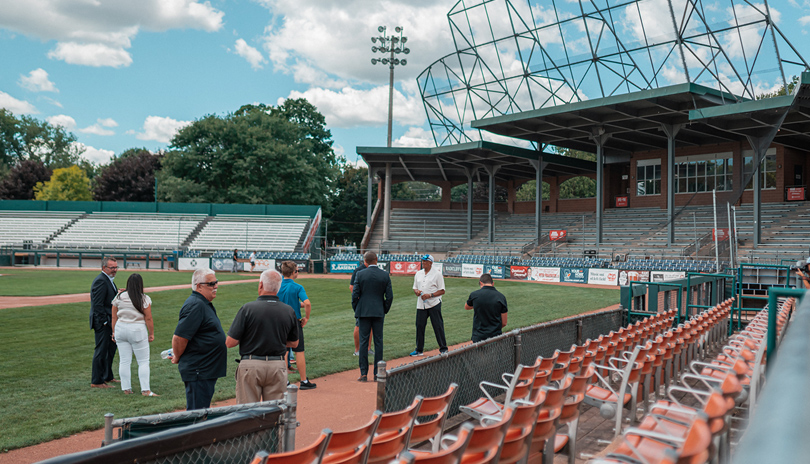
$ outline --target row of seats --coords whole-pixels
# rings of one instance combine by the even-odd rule
[[[310,253],[292,252],[280,252],[272,251],[270,252],[260,252],[256,253],[256,259],[295,260],[310,260]],[[233,250],[219,250],[212,254],[212,258],[232,258],[233,254]],[[237,251],[238,259],[248,259],[250,255],[250,251]]]
[[[422,255],[406,254],[378,254],[378,261],[385,262],[418,262]],[[334,255],[331,259],[333,261],[363,262],[363,255],[361,254],[342,253]]]
[[[716,262],[711,260],[691,260],[669,259],[652,259],[648,260],[632,259],[625,262],[615,262],[612,267],[622,269],[652,270],[675,271],[681,271],[686,272],[690,271],[699,272],[715,272],[717,267]],[[726,262],[721,262],[720,265],[721,270],[726,269],[730,264]]]

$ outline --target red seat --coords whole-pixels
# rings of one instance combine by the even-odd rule
[[[317,464],[321,463],[331,437],[332,433],[330,429],[324,429],[319,437],[309,446],[289,452],[265,455],[266,453],[260,455],[258,452],[250,464]]]
[[[446,392],[437,396],[424,398],[418,412],[417,420],[414,424],[410,439],[410,445],[413,446],[419,443],[430,440],[432,444],[432,450],[437,453],[439,449],[439,440],[444,428],[450,406],[458,389],[457,383],[452,383]],[[430,419],[420,423],[419,417],[427,417],[430,416],[436,416]]]
[[[333,433],[322,462],[326,464],[363,464],[367,462],[373,438],[382,417],[382,411],[375,411],[369,423],[357,429],[349,431]]]

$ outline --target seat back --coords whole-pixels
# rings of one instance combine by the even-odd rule
[[[371,448],[373,438],[382,417],[382,412],[378,410],[373,413],[371,421],[367,424],[357,429],[343,432],[334,432],[327,447],[323,462],[327,464],[342,464],[365,463]]]
[[[417,456],[406,451],[402,453],[399,459],[392,462],[396,464],[411,464],[415,463],[424,464],[460,464],[464,454],[472,437],[473,425],[468,423],[463,424],[457,435],[457,440],[451,445],[446,448],[433,453],[419,453]]]
[[[437,396],[424,398],[417,414],[417,419],[414,424],[410,439],[412,445],[431,439],[437,439],[443,431],[450,406],[458,389],[458,384],[452,382],[446,392]],[[428,417],[430,416],[436,416],[427,420],[419,421],[419,417]]]
[[[493,463],[497,463],[508,430],[514,416],[516,408],[514,403],[506,406],[503,414],[500,420],[489,425],[479,425],[474,428],[470,442],[464,454],[464,462],[474,462],[478,464]]]
[[[331,437],[332,433],[331,429],[324,429],[316,441],[306,447],[296,450],[288,452],[268,455],[263,460],[259,460],[256,464],[317,464],[321,463]],[[255,462],[259,456],[257,455],[251,463]]]
[[[539,393],[533,395],[534,399],[532,403],[521,404],[517,406],[513,419],[507,432],[499,459],[500,464],[510,464],[521,462],[528,456],[537,420],[546,398],[546,390],[541,388]]]
[[[416,418],[423,400],[422,396],[417,395],[412,403],[406,408],[402,410],[383,414],[376,432],[376,437],[397,433],[405,428],[409,435]]]

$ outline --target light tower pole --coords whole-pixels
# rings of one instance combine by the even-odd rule
[[[378,26],[378,32],[382,35],[371,38],[371,42],[376,44],[379,40],[380,46],[372,45],[372,53],[391,54],[386,58],[372,58],[371,61],[373,65],[380,63],[384,65],[389,65],[389,92],[388,115],[388,123],[387,146],[391,148],[392,142],[393,99],[394,75],[394,69],[396,65],[406,66],[407,60],[394,57],[401,53],[408,54],[411,50],[403,45],[407,42],[407,38],[402,35],[403,28],[398,25],[395,29],[395,33],[400,35],[387,36],[386,31],[386,26]]]

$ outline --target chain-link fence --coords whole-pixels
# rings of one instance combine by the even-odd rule
[[[195,424],[159,432],[119,442],[94,450],[57,457],[43,462],[45,464],[104,464],[118,462],[133,462],[143,464],[205,464],[209,463],[226,464],[243,464],[249,462],[256,452],[263,450],[271,453],[283,451],[285,415],[287,408],[283,403],[279,404],[235,412],[222,417]]]
[[[612,310],[581,316],[572,317],[515,330],[494,338],[462,347],[443,355],[434,356],[386,371],[378,386],[378,401],[377,408],[385,412],[401,410],[411,403],[416,395],[435,396],[446,391],[451,382],[460,385],[450,409],[449,418],[459,413],[458,407],[472,402],[480,397],[479,382],[484,381],[502,383],[501,374],[514,371],[518,363],[533,364],[537,356],[551,356],[556,349],[568,350],[572,345],[619,328],[624,322],[624,310]]]

